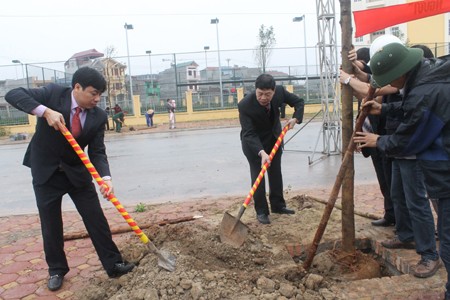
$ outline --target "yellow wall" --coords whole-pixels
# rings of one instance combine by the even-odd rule
[[[447,25],[445,22],[445,14],[440,14],[435,16],[434,16],[413,21],[407,22],[407,30],[408,42],[410,46],[417,44],[424,44],[432,50],[433,54],[437,54],[437,56],[441,56],[446,54],[444,44],[442,44],[446,41],[445,34],[445,30]],[[438,43],[437,53],[435,53],[435,48],[433,47]],[[417,0],[409,0],[406,2],[417,2]]]
[[[177,122],[189,122],[220,119],[238,119],[238,112],[237,108],[231,109],[194,112],[192,108],[192,96],[191,92],[186,92],[186,100],[187,112],[177,112],[176,115]],[[29,114],[29,125],[4,126],[5,130],[9,133],[13,134],[18,133],[34,133],[36,122],[36,117]],[[129,115],[125,117],[125,122],[127,126],[145,126],[146,122],[144,115]],[[168,122],[168,113],[163,113],[161,114],[155,114],[153,120],[156,125],[167,124]],[[305,114],[314,114],[321,110],[321,104],[310,104],[305,106]],[[139,96],[134,96],[134,112],[140,112],[141,105]],[[293,108],[286,106],[286,115],[291,117],[294,111]],[[243,89],[239,88],[237,92],[238,99],[243,99]],[[288,91],[292,91],[292,86],[286,86]],[[355,110],[357,104],[355,102]],[[109,121],[112,124],[111,118]]]

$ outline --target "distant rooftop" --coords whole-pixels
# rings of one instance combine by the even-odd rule
[[[103,53],[99,52],[95,49],[90,49],[80,52],[76,53],[70,58],[87,58],[92,59],[100,57],[103,57],[104,55]]]
[[[76,53],[70,58],[65,62],[65,65],[68,65],[70,60],[75,60],[77,61],[77,65],[80,66],[87,62],[95,59],[101,57],[105,56],[104,55],[103,53],[99,52],[95,49],[90,49],[80,52]]]
[[[180,68],[189,66],[193,66],[198,67],[198,64],[194,61],[187,61],[189,62],[177,63],[177,68]]]

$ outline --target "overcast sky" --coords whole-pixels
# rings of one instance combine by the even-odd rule
[[[152,54],[174,53],[203,51],[204,46],[209,46],[211,51],[217,50],[216,26],[210,24],[210,20],[217,17],[220,43],[220,50],[249,49],[256,47],[259,27],[263,24],[267,27],[273,26],[277,43],[275,47],[304,47],[303,24],[291,22],[293,18],[305,14],[306,19],[308,46],[314,46],[317,42],[316,0],[281,0],[277,1],[259,0],[193,0],[189,1],[179,0],[151,1],[147,0],[119,1],[115,0],[103,1],[94,0],[62,1],[43,0],[39,1],[25,0],[7,0],[2,2],[0,14],[0,38],[2,42],[0,49],[0,65],[9,65],[14,58],[26,63],[64,61],[75,53],[93,48],[104,53],[108,46],[113,46],[116,50],[116,56],[127,56],[125,23],[132,24],[134,29],[128,31],[129,50],[130,56],[145,55],[146,50],[151,50]],[[339,2],[337,1],[335,12],[339,13]]]

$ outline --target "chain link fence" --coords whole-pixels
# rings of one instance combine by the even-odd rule
[[[4,66],[0,66],[0,93],[0,126],[9,125],[21,125],[29,123],[27,114],[7,104],[4,98],[5,94],[10,90],[17,88],[35,88],[44,86],[50,83],[55,83],[70,86],[71,75],[53,68],[51,67],[57,67],[60,63],[47,63],[45,67],[28,64],[23,64],[19,62],[13,65]]]
[[[265,51],[270,53],[264,67],[256,64],[256,49],[221,50],[220,52],[209,50],[185,53],[151,54],[134,55],[129,57],[111,57],[126,68],[125,73],[132,74],[131,79],[127,74],[123,79],[123,92],[113,96],[103,95],[99,106],[103,109],[117,104],[129,114],[144,114],[150,107],[156,114],[167,113],[166,104],[168,99],[175,99],[178,113],[186,111],[185,91],[193,92],[193,111],[199,111],[237,108],[237,88],[243,88],[245,94],[253,91],[255,78],[263,72],[272,74],[280,85],[293,85],[295,94],[304,99],[306,103],[321,103],[319,64],[317,56],[318,51],[317,47],[293,47],[291,48],[273,48]],[[71,85],[71,73],[65,71],[65,61],[34,64],[25,64],[18,61],[11,65],[0,66],[0,125],[16,125],[29,123],[26,114],[15,109],[5,102],[4,97],[9,90],[20,87],[27,88],[35,88],[51,83]],[[435,53],[448,48],[447,43],[424,43]],[[140,111],[135,112],[134,106],[130,96],[131,83],[134,96],[139,95],[141,104]],[[87,65],[94,64],[90,60]],[[221,58],[219,63],[219,53]]]

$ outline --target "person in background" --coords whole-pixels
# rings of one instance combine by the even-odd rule
[[[169,114],[169,129],[174,129],[176,128],[175,123],[176,123],[175,114],[176,104],[175,100],[168,98],[167,101],[166,107]]]
[[[9,91],[5,96],[6,101],[19,110],[37,116],[36,131],[26,151],[23,164],[31,168],[35,196],[40,218],[45,258],[49,268],[48,290],[55,291],[61,288],[64,277],[69,271],[69,265],[64,250],[63,223],[61,208],[62,196],[68,193],[82,218],[102,265],[109,277],[117,277],[129,272],[134,268],[134,264],[124,262],[120,253],[112,238],[110,229],[101,207],[95,186],[92,181],[91,175],[75,152],[60,132],[60,125],[67,125],[83,150],[87,145],[89,158],[106,184],[99,189],[105,199],[113,190],[110,169],[105,149],[104,138],[105,125],[107,118],[105,111],[97,107],[101,95],[106,89],[106,82],[103,76],[93,68],[84,67],[79,69],[73,74],[72,88],[53,84],[39,88],[29,89],[19,88]]]
[[[111,111],[110,107],[106,107],[105,110],[106,115],[107,113],[107,120],[105,124],[106,124],[106,130],[108,131],[110,130],[109,121],[109,116]]]
[[[412,45],[411,48],[417,48],[422,50],[423,52],[423,57],[428,58],[434,58],[434,55],[430,48],[425,45],[419,44],[414,44],[416,45]]]
[[[122,108],[117,104],[115,104],[114,108],[113,106],[114,114],[116,114],[122,111]]]
[[[119,133],[120,133],[125,121],[124,118],[125,114],[123,111],[119,111],[119,112],[113,115],[112,119],[115,124],[115,131]]]
[[[147,127],[153,127],[153,122],[154,110],[152,109],[148,109],[146,113],[145,114]]]
[[[267,162],[270,166],[267,171],[267,175],[269,179],[269,200],[272,213],[283,214],[294,214],[295,211],[287,208],[283,193],[283,182],[281,169],[282,145],[278,150],[272,160],[269,159],[269,154],[282,131],[280,120],[280,108],[282,103],[286,103],[295,109],[293,117],[286,122],[290,129],[302,122],[304,110],[304,100],[294,94],[290,93],[282,86],[277,86],[273,77],[268,74],[262,74],[256,80],[255,85],[256,91],[246,95],[238,104],[239,118],[241,126],[240,138],[243,152],[247,159],[250,167],[251,182],[252,186],[259,174],[263,165]],[[265,179],[260,182],[260,183],[253,196],[258,221],[262,224],[270,224],[269,214],[269,208],[266,197]]]

